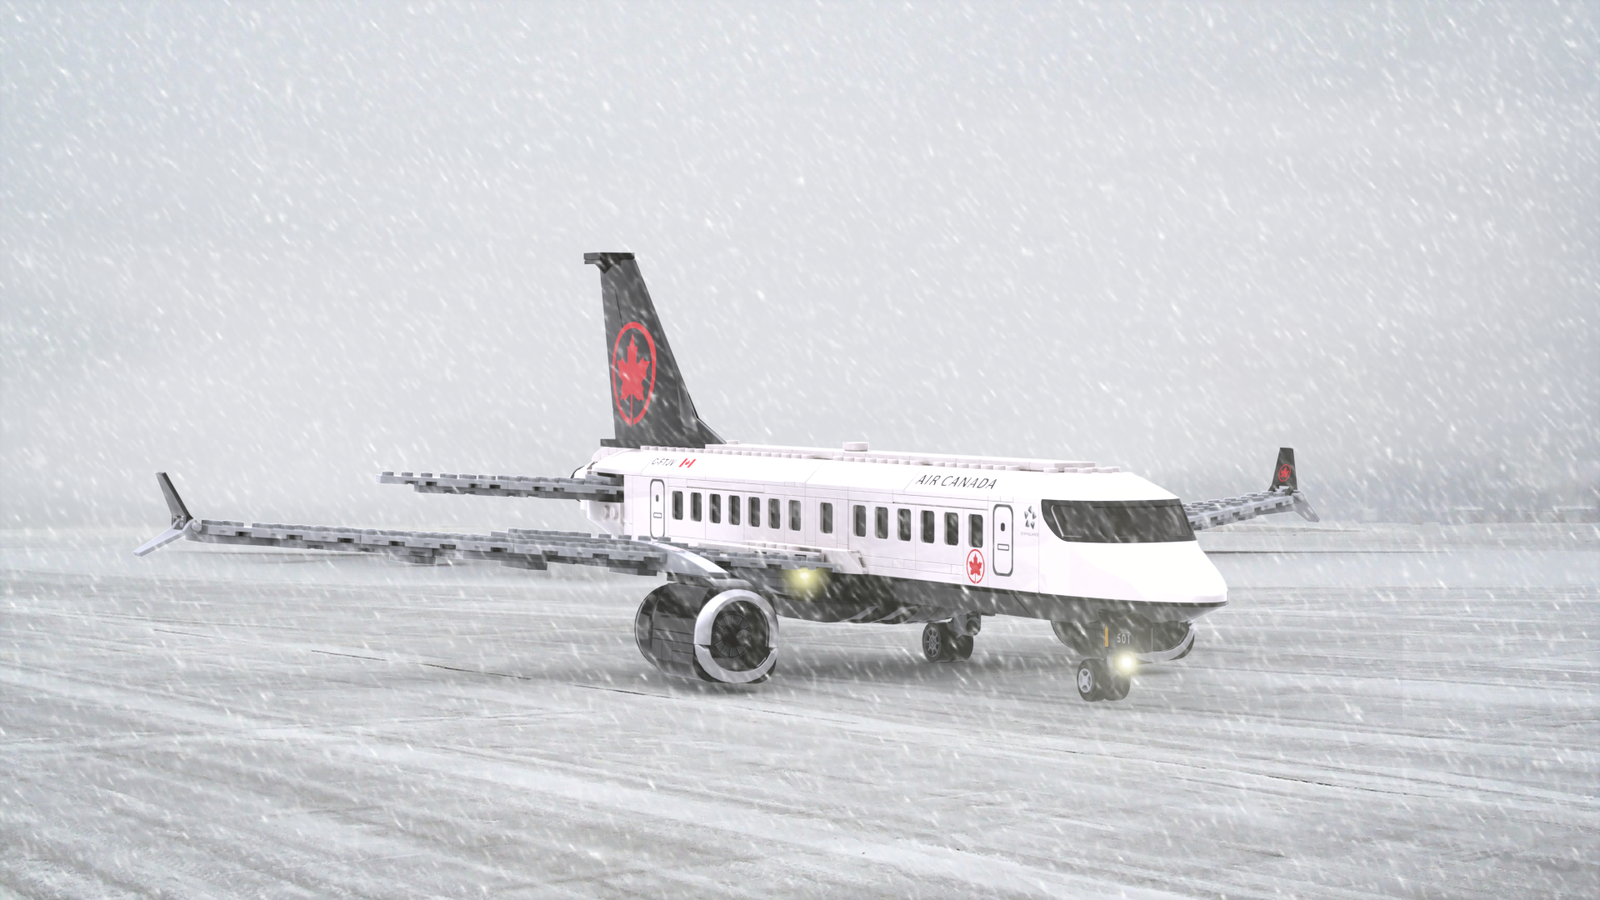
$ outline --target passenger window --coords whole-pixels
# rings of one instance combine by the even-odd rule
[[[854,529],[855,536],[865,538],[867,529],[866,526],[867,519],[866,514],[866,507],[863,505],[856,505],[853,507]]]
[[[930,510],[924,510],[921,514],[921,541],[925,543],[933,543],[935,540],[935,534],[936,528],[935,521],[935,513]]]
[[[675,520],[682,520],[684,511],[683,504],[683,491],[673,491],[672,496],[672,515]]]
[[[775,530],[781,528],[781,501],[776,498],[769,498],[768,505],[768,527]]]
[[[731,526],[739,526],[741,523],[741,515],[742,505],[739,497],[735,495],[729,495],[728,502],[728,521]]]
[[[884,507],[875,507],[875,534],[878,539],[888,539],[888,509]]]
[[[945,536],[944,540],[945,544],[953,546],[959,544],[959,515],[953,512],[947,512],[944,517],[945,523]]]
[[[721,520],[721,495],[716,493],[709,494],[709,514],[710,522],[714,524],[720,524]]]
[[[897,535],[899,540],[904,541],[910,541],[912,538],[912,511],[908,509],[899,509],[897,512]]]
[[[820,504],[820,529],[822,533],[829,534],[833,533],[833,503],[825,502]]]
[[[798,500],[789,500],[789,528],[793,531],[798,531],[801,529],[802,517],[802,503]]]
[[[760,528],[761,524],[761,500],[757,497],[748,497],[748,508],[749,512],[748,519],[750,527]]]
[[[971,514],[969,517],[969,545],[974,548],[982,548],[984,545],[984,517],[980,514]]]
[[[700,492],[691,492],[691,519],[694,521],[702,521],[703,510],[702,495]]]

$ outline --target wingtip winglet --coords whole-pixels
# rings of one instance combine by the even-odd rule
[[[137,557],[143,557],[166,545],[183,537],[185,528],[171,528],[137,548],[132,553]]]
[[[1298,490],[1297,475],[1293,448],[1284,447],[1280,449],[1274,469],[1272,481],[1268,490],[1275,490],[1286,489],[1291,493]]]
[[[1294,496],[1294,511],[1307,521],[1315,523],[1320,522],[1320,517],[1311,506],[1302,493],[1296,492]]]
[[[189,524],[193,519],[166,472],[156,472],[156,478],[171,515],[170,526],[166,531],[132,551],[136,557],[142,557],[182,537]]]
[[[193,518],[175,488],[170,478],[166,472],[156,472],[156,478],[172,517],[172,527],[180,528]]]

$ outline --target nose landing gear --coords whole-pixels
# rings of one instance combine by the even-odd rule
[[[1131,657],[1126,660],[1118,659],[1114,662],[1100,658],[1090,658],[1080,661],[1076,675],[1077,687],[1081,699],[1088,702],[1107,700],[1115,701],[1124,699],[1130,691],[1133,662]]]

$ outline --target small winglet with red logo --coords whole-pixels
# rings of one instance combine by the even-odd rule
[[[625,252],[585,253],[585,262],[601,269],[614,428],[614,437],[600,442],[606,446],[637,448],[644,445],[696,448],[724,441],[699,418],[633,254]]]
[[[1285,447],[1280,449],[1269,490],[1276,491],[1285,490],[1291,493],[1298,490],[1294,453],[1294,449]]]
[[[1317,522],[1321,519],[1299,488],[1293,448],[1280,448],[1269,489],[1236,497],[1186,502],[1183,507],[1191,529],[1201,530],[1244,521],[1261,516],[1292,511],[1311,522]]]

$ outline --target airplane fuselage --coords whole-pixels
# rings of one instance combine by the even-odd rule
[[[590,520],[613,535],[663,539],[688,545],[810,551],[825,557],[833,571],[799,570],[769,577],[761,590],[773,597],[780,615],[811,620],[891,623],[936,621],[961,611],[1088,623],[1107,613],[1136,614],[1151,622],[1188,622],[1227,603],[1225,582],[1188,530],[1177,497],[1137,475],[1083,463],[727,444],[695,449],[653,447],[600,450],[589,470],[623,478],[623,503],[586,502]],[[1089,529],[1088,539],[1069,540],[1072,509],[1096,510],[1097,504],[1116,507],[1122,529]],[[1138,514],[1154,513],[1156,526],[1141,533]]]

